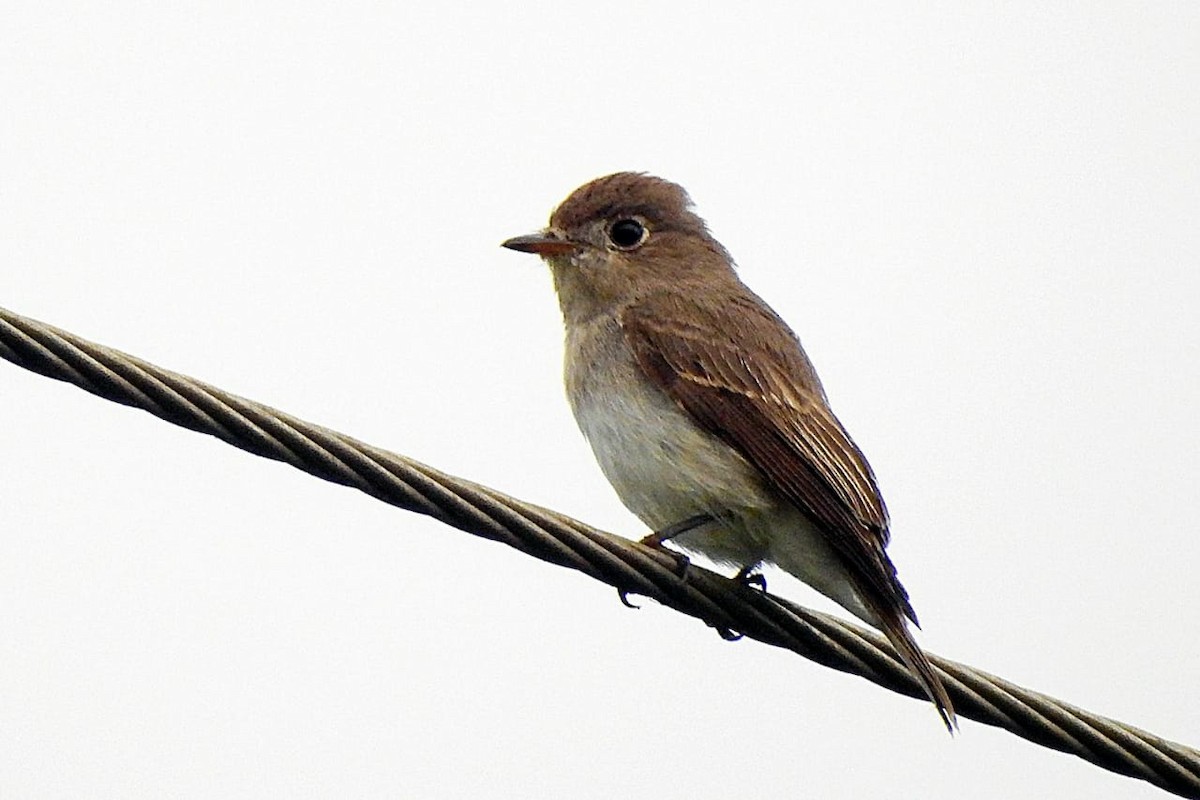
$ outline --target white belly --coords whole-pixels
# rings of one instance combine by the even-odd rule
[[[602,470],[624,504],[655,531],[700,514],[710,514],[722,521],[681,535],[675,543],[724,564],[740,566],[756,563],[766,557],[767,543],[736,521],[774,507],[775,502],[766,492],[757,471],[727,445],[697,428],[691,418],[659,389],[642,377],[614,322],[611,328],[575,332],[567,339],[567,391],[574,415]]]

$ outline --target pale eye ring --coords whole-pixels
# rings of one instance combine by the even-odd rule
[[[649,232],[645,225],[640,221],[634,218],[621,218],[612,223],[608,231],[608,238],[615,247],[622,250],[631,250],[637,248],[648,238]]]

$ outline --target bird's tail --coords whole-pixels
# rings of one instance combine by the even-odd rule
[[[879,621],[879,626],[890,642],[901,660],[935,706],[948,730],[952,735],[957,729],[957,717],[948,693],[929,659],[914,639],[903,615],[897,610],[886,610],[878,608],[872,608]]]

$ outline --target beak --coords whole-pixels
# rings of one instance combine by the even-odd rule
[[[522,252],[533,253],[543,256],[559,255],[571,253],[580,249],[580,245],[562,238],[555,231],[547,231],[539,233],[515,237],[504,241],[501,246],[510,249]]]

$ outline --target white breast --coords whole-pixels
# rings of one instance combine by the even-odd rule
[[[752,467],[727,445],[697,428],[691,418],[664,393],[642,376],[616,322],[595,323],[568,332],[565,371],[568,397],[576,419],[605,475],[625,505],[655,531],[705,512],[731,521],[773,507]],[[737,541],[742,534],[726,525],[682,538],[679,544],[733,564],[735,555],[762,548]]]

